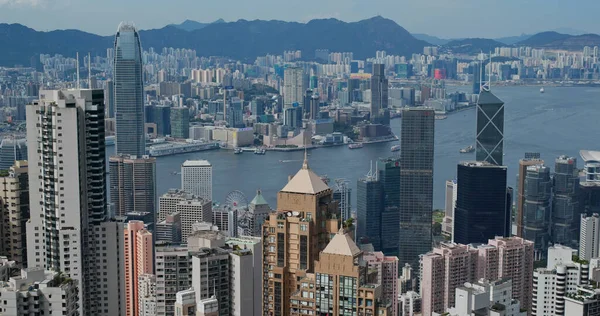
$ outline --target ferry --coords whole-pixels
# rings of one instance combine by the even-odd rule
[[[255,149],[254,154],[259,155],[265,155],[266,151],[264,148],[256,148],[256,151]]]
[[[216,143],[176,143],[172,142],[170,143],[166,143],[149,147],[148,150],[148,154],[153,157],[165,156],[183,153],[195,152],[207,150],[218,149],[220,144]]]
[[[348,147],[350,149],[358,149],[363,147],[363,144],[361,143],[351,143],[353,144],[349,144]]]
[[[540,93],[544,93],[545,91],[543,87],[540,88]]]
[[[465,148],[461,149],[460,148],[460,153],[470,153],[474,151],[476,149],[471,145]]]
[[[396,145],[391,147],[391,151],[394,152],[400,151],[401,147],[401,145]]]
[[[236,147],[234,150],[234,154],[242,154],[243,152],[242,148]]]

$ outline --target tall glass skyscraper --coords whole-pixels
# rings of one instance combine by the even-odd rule
[[[145,154],[144,112],[143,91],[143,82],[141,48],[139,36],[134,26],[130,24],[121,23],[118,28],[115,39],[113,83],[114,87],[114,96],[116,123],[116,153],[121,154],[133,155],[140,157]]]
[[[500,166],[503,165],[504,116],[504,103],[498,98],[487,88],[483,87],[479,95],[477,106],[476,158],[477,161],[486,161],[492,164]]]
[[[489,239],[493,239],[497,236],[510,237],[510,207],[506,207],[508,201],[506,179],[507,168],[503,166],[498,166],[485,162],[464,162],[459,164],[457,170],[457,197],[454,218],[454,242],[462,244],[479,243],[486,243]]]
[[[376,251],[380,251],[382,242],[381,217],[384,205],[383,200],[383,188],[382,184],[375,175],[369,174],[364,178],[357,180],[357,240],[363,243],[371,243]]]
[[[575,246],[579,240],[579,194],[580,186],[576,158],[565,156],[561,156],[555,159],[555,173],[553,178],[554,192],[552,210],[552,227],[551,236],[553,243],[558,243],[569,246]]]
[[[389,125],[389,113],[386,114],[388,106],[388,81],[385,75],[385,65],[381,64],[375,64],[373,67],[373,73],[371,79],[371,101],[370,116],[371,122]]]
[[[399,210],[400,204],[400,160],[397,156],[392,158],[382,159],[378,162],[378,175],[383,187],[383,211],[381,215],[381,251],[388,256],[398,256],[398,252],[399,234],[398,225],[400,218]]]
[[[402,111],[401,142],[399,211],[400,215],[399,240],[399,266],[409,263],[418,268],[419,260],[419,255],[429,252],[432,248],[432,220],[433,196],[434,135],[435,112],[430,108],[410,108]]]
[[[527,166],[523,188],[524,195],[523,210],[523,238],[535,242],[534,246],[536,259],[546,256],[548,245],[550,241],[550,230],[551,210],[550,206],[552,185],[550,174],[550,169],[542,164]]]

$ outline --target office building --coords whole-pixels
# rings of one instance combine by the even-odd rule
[[[113,212],[112,216],[126,216],[131,213],[137,213],[148,212],[155,215],[156,209],[156,159],[145,156],[139,157],[127,155],[117,155],[109,158],[110,182],[110,200]],[[154,219],[152,215],[152,223],[154,223]]]
[[[457,197],[454,218],[454,233],[453,238],[454,242],[463,244],[478,243],[483,243],[498,236],[510,237],[510,208],[507,204],[506,167],[493,165],[487,162],[463,162],[458,164],[457,177]]]
[[[123,299],[121,285],[122,261],[119,257],[123,234],[117,228],[118,224],[107,222],[106,201],[106,175],[103,90],[41,90],[39,100],[27,106],[27,132],[30,192],[39,192],[39,194],[30,194],[30,205],[35,205],[30,212],[30,220],[27,224],[27,246],[28,266],[63,272],[67,276],[77,281],[79,289],[79,314],[114,315],[121,312]],[[107,261],[95,260],[107,253],[111,254]]]
[[[400,159],[396,157],[377,160],[377,177],[381,184],[383,191],[383,197],[382,201],[383,205],[381,216],[380,218],[381,246],[380,250],[387,256],[399,256],[399,237],[398,224],[400,220],[400,182],[401,176]]]
[[[565,297],[576,293],[578,286],[589,284],[589,264],[578,259],[574,261],[573,257],[576,250],[560,245],[555,245],[548,248],[547,260],[547,264],[545,268],[536,268],[533,274],[533,281],[532,304],[531,315],[546,315],[550,316],[559,315],[572,315],[570,314],[565,314]]]
[[[170,117],[171,137],[178,139],[189,139],[189,109],[186,107],[173,107],[170,111]]]
[[[591,258],[595,258],[600,257],[600,214],[595,213],[590,216],[586,216],[586,214],[581,214],[580,231],[579,252],[579,256],[581,259],[589,261]]]
[[[552,219],[551,237],[553,242],[569,246],[576,246],[579,239],[579,193],[580,191],[579,178],[576,158],[564,156],[559,156],[555,161],[553,184]]]
[[[107,80],[105,84],[104,95],[105,104],[106,118],[114,118],[115,116],[115,101],[114,82],[111,80]]]
[[[454,233],[454,215],[457,197],[457,180],[446,180],[445,201],[445,206],[444,217],[442,223],[442,234],[448,237],[453,241]]]
[[[191,286],[192,262],[187,247],[183,247],[176,245],[162,245],[158,244],[155,249],[156,292],[156,316],[174,316],[175,310],[176,294],[183,290],[188,290]]]
[[[504,103],[491,92],[488,88],[483,88],[480,93],[477,104],[476,154],[476,161],[485,161],[493,165],[502,166],[503,162],[504,120]]]
[[[133,25],[124,23],[120,23],[115,39],[115,51],[113,77],[115,110],[116,126],[116,153],[122,154],[134,155],[140,157],[146,154],[146,136],[144,132],[144,89],[142,67],[142,51],[139,34]]]
[[[294,106],[294,103],[297,103],[299,107],[304,107],[304,103],[303,96],[306,89],[304,78],[304,73],[302,68],[298,67],[287,67],[284,71],[283,98],[284,96],[284,108],[290,108]]]
[[[352,201],[351,197],[352,193],[352,189],[348,180],[340,178],[341,179],[335,179],[335,185],[333,195],[333,199],[338,202],[340,218],[342,221],[346,221],[348,219],[352,217],[352,209],[351,205]]]
[[[213,201],[212,190],[212,167],[211,163],[205,160],[186,160],[181,167],[181,183],[183,191],[193,194],[205,200]]]
[[[155,224],[154,234],[156,242],[177,243],[181,243],[181,218],[180,213],[176,212],[171,214],[166,215],[164,220]]]
[[[504,316],[527,316],[527,311],[522,308],[520,302],[512,298],[512,281],[508,278],[494,281],[480,280],[476,283],[466,283],[462,286],[457,288],[455,298],[454,307],[449,309],[448,313],[444,315],[453,316],[477,315]]]
[[[262,225],[269,216],[272,211],[269,205],[262,194],[260,190],[258,190],[256,195],[253,200],[249,204],[248,208],[249,214],[247,229],[244,233],[245,236],[253,236],[258,237],[262,236]]]
[[[423,315],[430,315],[434,313],[445,313],[455,300],[455,292],[456,288],[463,286],[465,282],[475,282],[480,279],[492,281],[508,278],[512,279],[512,297],[520,301],[523,308],[528,309],[531,303],[533,264],[533,243],[518,237],[504,238],[500,236],[494,239],[490,239],[487,244],[479,245],[467,245],[452,243],[442,243],[432,251],[423,256],[421,260],[422,274],[421,279],[422,311]]]
[[[290,127],[291,129],[295,129],[301,127],[302,125],[302,108],[298,106],[291,106],[293,107],[285,108],[284,111],[284,125]]]
[[[139,301],[139,281],[138,277],[143,274],[152,274],[154,266],[154,255],[153,253],[154,247],[152,235],[149,231],[145,229],[144,223],[140,221],[129,221],[124,230],[124,257],[123,255],[125,268],[124,272],[125,278],[126,311],[128,316],[136,316],[140,314]]]
[[[385,64],[373,64],[373,72],[371,78],[371,100],[370,117],[372,123],[379,124],[389,125],[388,99],[388,80],[385,75]],[[387,114],[387,121],[386,118],[386,112]]]
[[[365,315],[393,315],[391,303],[386,301],[383,297],[381,284],[376,283],[376,279],[370,279],[367,267],[361,264],[362,253],[348,234],[341,230],[333,236],[327,247],[320,254],[314,265],[314,273],[307,273],[305,277],[300,279],[300,288],[293,294],[290,304],[292,309],[284,315],[346,315],[350,314]]]
[[[153,114],[151,116],[152,120],[146,120],[147,123],[156,123],[156,131],[157,135],[164,136],[171,135],[171,118],[170,120],[171,112],[171,107],[164,105],[157,105],[159,106],[151,107],[149,106],[145,108],[147,112],[148,111],[152,110]]]
[[[598,289],[587,287],[577,287],[577,294],[565,298],[565,315],[582,316],[595,316],[600,315],[600,290]]]
[[[34,314],[56,316],[60,315],[75,316],[80,315],[78,312],[78,291],[77,282],[67,277],[63,276],[58,272],[46,271],[41,267],[31,267],[31,268],[21,270],[20,276],[12,276],[8,279],[2,281],[2,286],[0,289],[0,312],[2,315],[21,316],[28,316]]]
[[[233,208],[227,205],[217,207],[213,208],[212,213],[212,224],[217,227],[219,231],[226,233],[229,237],[235,237],[239,235],[239,212],[237,208]]]
[[[16,161],[27,160],[27,146],[26,139],[18,139],[7,137],[9,138],[3,138],[0,147],[0,170],[8,170]]]
[[[320,252],[327,246],[331,235],[338,231],[340,222],[332,215],[337,213],[337,205],[332,198],[332,191],[322,179],[311,170],[305,157],[302,168],[289,181],[278,194],[277,211],[270,214],[268,218],[263,225],[263,243],[264,247],[263,260],[263,295],[268,299],[263,302],[263,314],[286,316],[290,310],[290,297],[297,291],[300,279],[308,271],[314,271],[314,263]],[[299,238],[289,238],[293,234]]]
[[[320,104],[319,95],[315,93],[311,95],[310,99],[310,103],[305,105],[305,107],[307,107],[309,114],[309,119],[314,120],[320,119]]]
[[[156,276],[153,274],[142,274],[138,276],[138,300],[139,316],[153,316],[157,315],[156,308],[157,303],[156,290]]]
[[[10,168],[7,174],[0,177],[0,218],[2,235],[0,235],[0,253],[9,260],[14,261],[17,268],[23,268],[28,267],[27,260],[27,249],[26,224],[30,217],[29,193],[28,174],[28,165],[27,161],[17,161]]]
[[[391,303],[392,315],[398,315],[398,288],[399,290],[398,281],[399,281],[398,276],[398,258],[394,256],[386,256],[381,252],[365,252],[363,255],[363,260],[367,263],[369,270],[377,270],[377,284],[380,284],[382,289],[382,298],[386,301]]]
[[[534,242],[536,254],[536,259],[540,259],[544,257],[549,243],[550,243],[551,197],[552,184],[550,174],[550,169],[543,165],[532,165],[527,167],[524,184],[523,209],[523,238]]]
[[[525,158],[519,160],[519,167],[517,183],[517,198],[515,219],[514,223],[516,226],[516,235],[523,238],[523,209],[525,201],[525,181],[526,177],[527,167],[534,165],[539,165],[544,164],[544,161],[540,159],[540,153],[526,153]]]
[[[167,216],[175,213],[179,213],[181,224],[181,239],[183,243],[185,243],[189,234],[192,232],[192,224],[198,222],[212,222],[212,202],[180,190],[174,189],[170,189],[167,193],[163,194],[159,199],[158,221],[161,222],[165,220]]]
[[[134,26],[130,24],[121,23],[118,28],[115,38],[115,46],[113,78],[114,92],[116,127],[116,153],[133,155],[140,157],[146,154],[145,145],[146,139],[144,129],[144,105],[143,76],[142,53],[139,35]]]
[[[365,178],[357,180],[357,205],[356,240],[363,244],[372,244],[375,251],[381,251],[382,237],[382,221],[381,217],[384,209],[384,199],[383,185],[377,178],[376,174],[369,173]]]
[[[399,254],[400,266],[409,263],[417,267],[419,260],[419,255],[429,252],[432,246],[433,181],[434,143],[434,129],[435,117],[433,109],[421,108],[410,108],[402,112],[400,170],[400,201]]]

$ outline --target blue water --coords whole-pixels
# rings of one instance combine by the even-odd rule
[[[555,157],[565,154],[578,158],[578,165],[582,166],[579,155],[581,149],[600,149],[598,138],[600,134],[600,88],[566,87],[547,87],[544,94],[539,94],[539,87],[493,87],[493,92],[505,102],[505,127],[504,164],[508,166],[508,184],[514,187],[519,159],[527,152],[540,152],[547,164],[553,169]],[[228,193],[234,190],[241,190],[251,201],[257,189],[261,189],[272,208],[276,208],[276,194],[285,184],[289,175],[295,174],[302,165],[303,152],[268,152],[265,156],[249,154],[235,155],[230,151],[217,150],[157,158],[157,193],[162,194],[170,188],[180,188],[180,176],[170,174],[174,171],[179,171],[181,163],[187,159],[205,159],[213,163],[213,196],[216,201],[224,201]],[[447,119],[436,121],[435,134],[434,208],[444,208],[444,181],[456,177],[456,166],[459,161],[474,159],[474,154],[460,154],[459,149],[475,143],[475,109],[449,115]],[[362,149],[351,150],[344,146],[340,147],[321,148],[310,151],[309,164],[314,171],[331,179],[342,178],[349,180],[354,192],[357,179],[369,172],[370,162],[382,157],[391,156],[390,147],[400,142],[365,145]],[[394,133],[400,134],[400,119],[391,122]],[[115,151],[113,146],[106,151],[110,155]]]

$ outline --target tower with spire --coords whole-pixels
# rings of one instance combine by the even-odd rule
[[[314,272],[314,264],[322,250],[329,244],[330,239],[338,230],[340,226],[337,203],[333,199],[333,191],[309,166],[306,149],[302,168],[295,174],[278,194],[277,210],[269,215],[263,225],[262,235],[264,248],[263,257],[264,270],[263,281],[263,292],[265,299],[263,303],[263,315],[288,315],[290,310],[290,296],[297,291],[299,280],[309,273]]]
[[[476,123],[477,127],[476,134],[476,161],[485,161],[498,166],[503,165],[504,118],[504,102],[502,101],[491,92],[491,74],[492,70],[491,57],[491,52],[490,55],[489,68],[488,72],[489,76],[487,82],[481,81],[481,87],[477,105]]]

